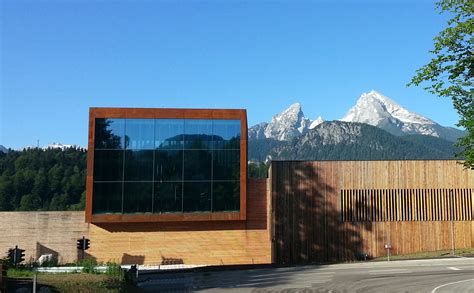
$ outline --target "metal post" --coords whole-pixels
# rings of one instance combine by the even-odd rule
[[[14,264],[16,267],[17,261],[17,253],[18,247],[16,244],[14,252],[14,259],[13,257]]]
[[[450,189],[450,203],[451,211],[451,233],[452,251],[452,256],[455,256],[455,239],[454,220],[454,202],[453,191],[454,190]]]
[[[82,244],[83,242],[82,246],[83,244],[82,251],[82,260],[84,260],[85,254],[85,237],[84,235],[82,240],[83,240]]]
[[[33,277],[33,293],[36,293],[37,279],[37,273],[35,273]]]

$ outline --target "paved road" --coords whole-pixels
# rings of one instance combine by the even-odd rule
[[[344,264],[316,266],[308,266],[227,271],[174,273],[157,275],[151,280],[141,283],[140,287],[148,291],[155,291],[178,292],[185,291],[218,292],[226,291],[231,292],[372,292],[429,292],[433,293],[456,292],[474,292],[474,258],[457,258],[453,259],[420,260],[381,262],[371,262]]]

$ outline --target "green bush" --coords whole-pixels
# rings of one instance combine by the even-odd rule
[[[98,272],[96,268],[97,266],[98,265],[96,260],[95,259],[87,258],[77,262],[78,267],[79,266],[82,266],[82,272],[92,274],[97,274]]]
[[[117,279],[123,280],[124,278],[124,273],[120,265],[116,263],[112,262],[108,262],[107,261],[105,274],[109,276],[119,278]]]

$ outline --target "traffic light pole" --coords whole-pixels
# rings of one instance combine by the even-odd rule
[[[13,262],[15,265],[16,267],[17,261],[17,255],[18,247],[16,244],[14,252]]]
[[[83,236],[82,241],[83,239],[82,245],[83,243],[82,252],[82,260],[84,260],[85,254],[85,244],[86,246],[85,241],[85,236]]]

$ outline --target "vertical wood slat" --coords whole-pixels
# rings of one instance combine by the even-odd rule
[[[280,253],[289,261],[322,261],[334,258],[352,258],[355,250],[369,250],[372,255],[379,255],[386,252],[383,248],[384,238],[389,229],[395,253],[406,253],[429,249],[433,250],[450,248],[450,224],[445,222],[453,217],[456,221],[456,244],[459,248],[466,243],[474,243],[472,219],[473,183],[473,176],[457,168],[455,162],[383,162],[313,162],[312,166],[317,174],[322,174],[322,179],[313,180],[324,184],[315,183],[311,192],[290,198],[286,198],[285,208],[289,217],[280,221],[284,233],[290,233],[291,242],[281,235],[285,252]],[[284,173],[273,181],[286,181],[287,192],[281,198],[290,197],[293,189],[306,189],[305,184],[295,174],[300,162],[277,162],[286,169]],[[301,209],[300,205],[290,202],[297,198],[301,201],[304,196],[311,196],[314,207],[310,212],[303,210],[291,212],[292,209]],[[334,203],[337,208],[336,218],[330,218],[331,207]],[[317,206],[323,206],[323,213],[329,214],[321,218]],[[453,191],[454,200],[451,201],[448,189],[457,186]],[[306,235],[303,240],[295,230]],[[428,237],[433,237],[434,241],[423,241]],[[334,247],[340,246],[344,249],[335,251]],[[454,209],[454,214],[450,212],[450,203]],[[389,174],[397,174],[390,179]],[[359,222],[372,222],[368,225]],[[285,180],[289,175],[292,180]],[[300,227],[310,223],[308,227]],[[318,201],[321,196],[324,200]],[[306,221],[309,216],[312,220]]]
[[[464,189],[458,188],[456,189],[374,189],[342,189],[340,193],[340,217],[342,221],[358,222],[371,221],[369,222],[390,221],[473,221],[473,209],[471,197],[471,189]]]

